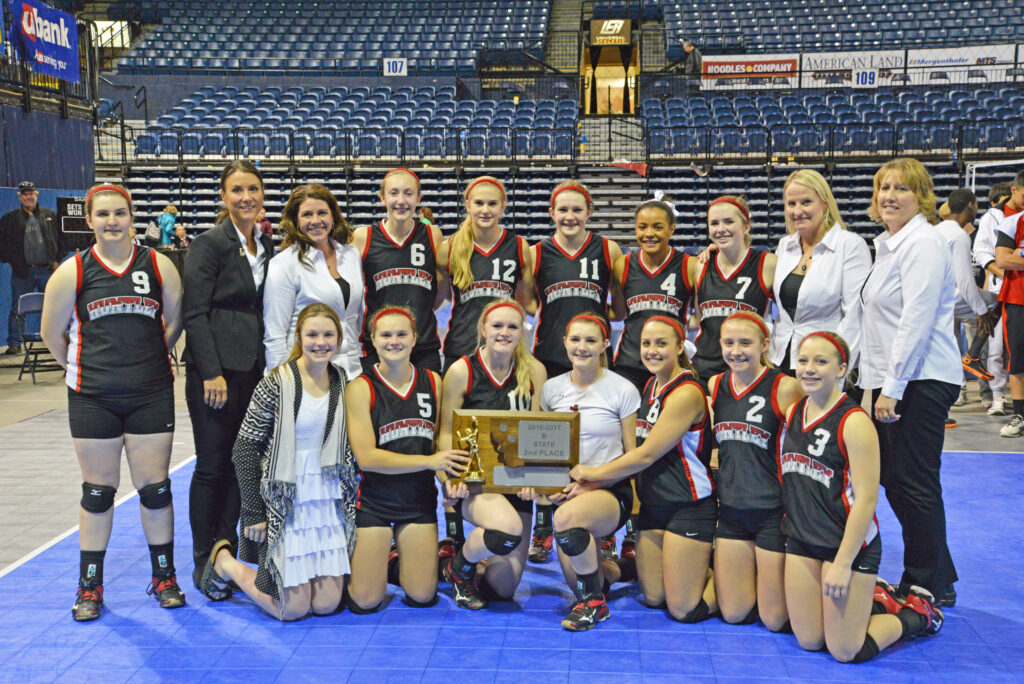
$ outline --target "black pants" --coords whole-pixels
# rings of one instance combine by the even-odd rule
[[[879,434],[881,462],[881,483],[885,488],[886,497],[901,525],[904,544],[904,569],[900,585],[918,585],[930,590],[938,599],[944,595],[946,587],[958,579],[947,544],[945,515],[940,478],[941,457],[945,432],[944,422],[951,406],[959,393],[959,386],[935,380],[921,380],[909,382],[902,398],[896,405],[896,413],[902,417],[894,423],[874,422]],[[876,402],[881,391],[873,390],[872,405]]]
[[[186,372],[186,399],[192,425],[196,454],[196,463],[190,487],[189,514],[193,540],[193,555],[197,565],[205,562],[216,539],[229,539],[234,546],[237,542],[237,528],[240,510],[240,496],[234,468],[231,459],[233,446],[254,390],[263,374],[257,369],[248,372],[223,371],[227,386],[227,401],[224,407],[215,410],[204,403],[203,381],[194,365],[188,364]]]

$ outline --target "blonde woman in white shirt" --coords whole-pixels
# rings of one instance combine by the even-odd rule
[[[951,585],[958,578],[946,543],[946,522],[939,474],[947,413],[958,394],[963,374],[959,350],[953,336],[953,313],[957,297],[949,247],[933,225],[936,221],[936,203],[931,176],[919,161],[900,157],[883,165],[874,177],[874,192],[868,214],[887,229],[875,239],[876,260],[862,291],[863,315],[859,382],[862,388],[873,391],[873,415],[880,439],[881,479],[889,502],[902,527],[905,545],[904,570],[897,595],[904,595],[911,585],[922,586],[934,595],[937,605],[951,605],[956,598]]]
[[[852,365],[857,363],[861,322],[860,291],[871,268],[871,256],[865,240],[847,229],[840,215],[835,199],[826,179],[818,171],[802,168],[792,173],[785,182],[783,190],[787,236],[782,238],[776,250],[777,260],[773,289],[779,312],[771,339],[770,362],[788,374],[794,375],[797,346],[808,333],[822,330],[837,333],[850,345]],[[859,401],[862,394],[853,397]]]
[[[280,227],[285,237],[280,252],[270,262],[266,281],[264,297],[264,317],[267,372],[286,361],[289,350],[288,340],[293,339],[298,313],[307,305],[316,302],[327,304],[336,312],[342,324],[342,336],[334,362],[352,379],[361,374],[359,340],[363,307],[363,280],[360,253],[351,243],[353,230],[342,215],[336,201],[327,188],[318,184],[298,186],[291,194],[282,213]]]

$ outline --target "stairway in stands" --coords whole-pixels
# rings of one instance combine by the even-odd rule
[[[649,199],[647,178],[631,170],[608,166],[580,167],[580,180],[588,187],[595,205],[595,211],[588,223],[588,229],[598,233],[603,236],[617,241],[621,247],[626,248],[635,242],[633,212],[638,204]]]
[[[553,0],[551,5],[547,39],[545,44],[544,61],[551,66],[563,72],[577,73],[579,69],[579,59],[577,37],[571,34],[579,31],[583,0]]]

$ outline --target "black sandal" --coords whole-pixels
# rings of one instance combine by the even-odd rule
[[[228,585],[228,581],[219,575],[215,569],[215,560],[218,553],[225,548],[230,550],[231,542],[225,538],[214,543],[203,570],[200,581],[200,589],[211,601],[222,601],[232,597],[232,592]]]

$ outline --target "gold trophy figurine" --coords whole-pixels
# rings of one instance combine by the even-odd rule
[[[473,416],[471,426],[456,433],[460,446],[469,450],[470,461],[465,472],[458,480],[468,485],[485,483],[485,474],[482,465],[478,443],[479,430],[477,419]]]

